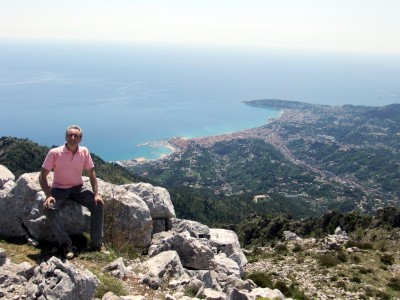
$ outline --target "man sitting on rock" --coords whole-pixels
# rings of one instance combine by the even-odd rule
[[[88,208],[91,213],[91,249],[95,251],[100,251],[105,252],[103,244],[103,207],[104,203],[98,192],[98,184],[94,168],[94,164],[89,151],[86,147],[78,146],[82,139],[82,129],[76,125],[72,125],[67,128],[65,137],[66,143],[59,147],[51,149],[48,153],[42,166],[39,178],[40,185],[46,196],[46,198],[43,203],[46,217],[64,254],[65,258],[70,259],[74,256],[71,239],[65,230],[61,221],[59,213],[65,201],[74,201]],[[83,186],[82,172],[84,168],[87,172],[93,192]],[[53,169],[54,177],[51,188],[48,183],[47,176]]]

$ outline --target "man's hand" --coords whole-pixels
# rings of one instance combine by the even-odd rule
[[[99,194],[95,194],[94,198],[96,206],[97,206],[98,203],[104,204],[104,202],[102,198]]]
[[[50,196],[48,197],[47,197],[43,203],[44,208],[46,208],[46,209],[54,206],[54,205],[56,201],[54,197]]]

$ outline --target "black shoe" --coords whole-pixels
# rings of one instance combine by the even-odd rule
[[[72,247],[72,243],[71,241],[67,241],[61,246],[63,251],[64,257],[67,259],[72,259],[74,257],[74,253]]]

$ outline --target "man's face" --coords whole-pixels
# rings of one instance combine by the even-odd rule
[[[75,146],[78,145],[81,140],[81,132],[77,129],[69,129],[66,134],[66,140],[67,144],[71,146]]]

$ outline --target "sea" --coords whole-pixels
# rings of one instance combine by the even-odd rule
[[[64,143],[64,133],[67,125],[78,124],[84,129],[82,144],[106,161],[130,160],[139,158],[156,159],[171,152],[163,142],[172,137],[200,137],[216,135],[261,126],[280,114],[278,110],[252,107],[244,104],[243,100],[268,99],[283,99],[317,104],[382,106],[400,102],[400,55],[389,55],[346,53],[216,46],[116,43],[72,41],[0,40],[0,136],[11,136],[28,139],[45,146],[60,145]]]

